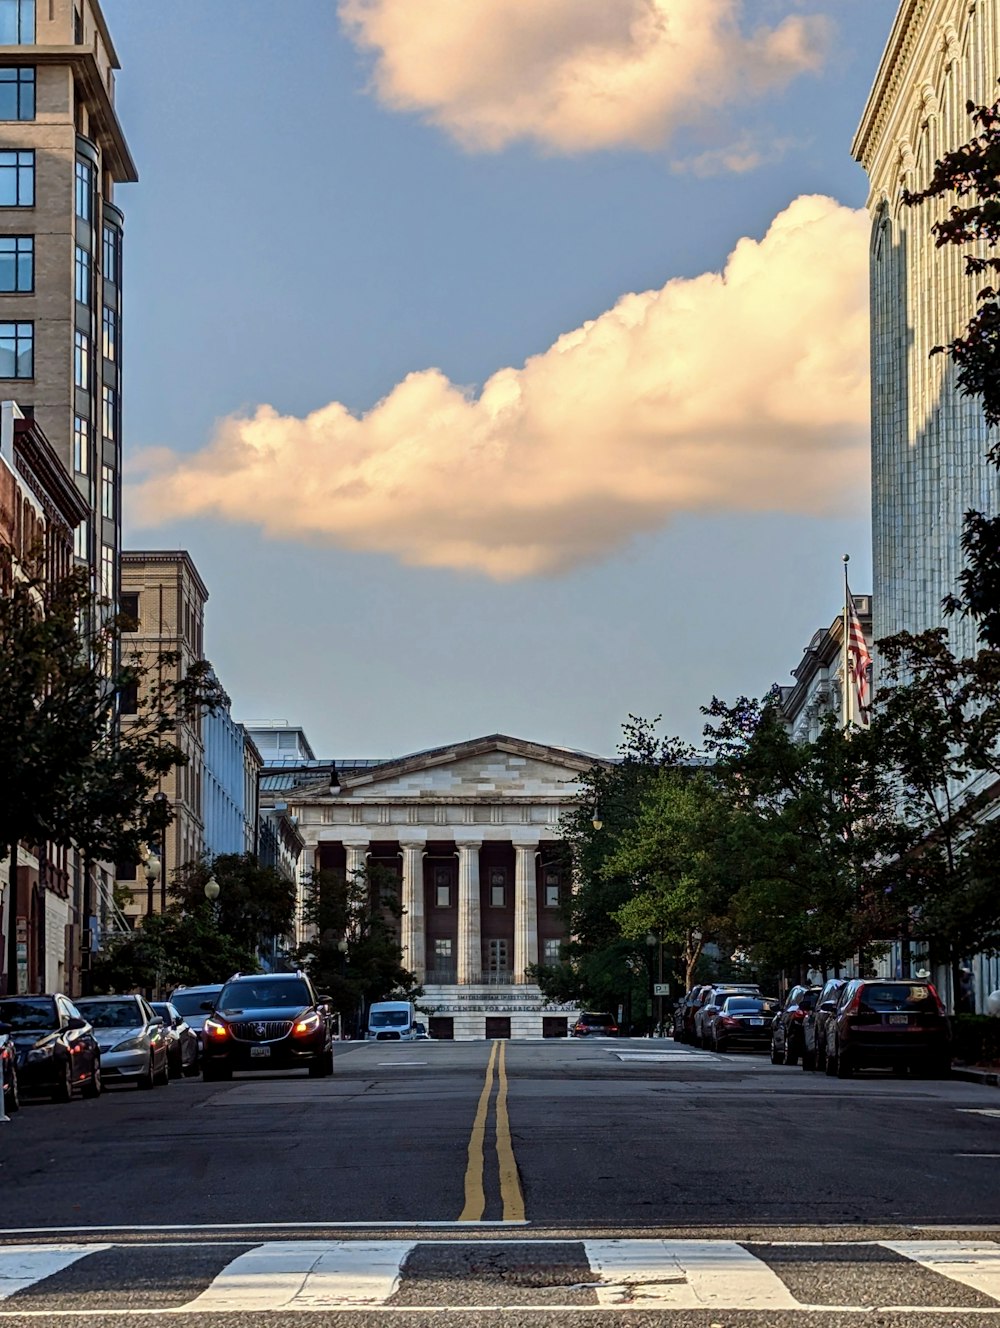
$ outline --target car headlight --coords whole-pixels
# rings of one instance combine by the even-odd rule
[[[320,1017],[317,1013],[313,1012],[294,1022],[293,1033],[303,1035],[314,1033],[320,1028],[322,1022]]]
[[[203,1028],[203,1033],[206,1039],[214,1041],[221,1041],[225,1039],[229,1036],[229,1029],[227,1025],[221,1021],[209,1017],[205,1021]]]
[[[37,1062],[49,1058],[52,1054],[52,1047],[36,1048],[28,1051],[26,1058],[27,1062]]]
[[[123,1052],[145,1050],[145,1035],[139,1035],[127,1039],[115,1045],[110,1049],[114,1052]]]

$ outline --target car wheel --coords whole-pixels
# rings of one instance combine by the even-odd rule
[[[787,1066],[794,1066],[798,1063],[799,1055],[797,1048],[794,1045],[791,1036],[786,1036],[782,1063]]]
[[[721,1054],[726,1051],[726,1042],[717,1038],[714,1041],[714,1048],[715,1052]]]
[[[805,1048],[802,1050],[801,1065],[803,1071],[811,1072],[816,1070],[816,1053]]]
[[[776,1048],[773,1039],[772,1040],[770,1050],[770,1063],[773,1065],[777,1065],[782,1064],[783,1059],[782,1054]]]
[[[836,1063],[836,1077],[839,1079],[847,1079],[852,1076],[853,1068],[852,1062],[846,1050],[841,1050],[838,1055]]]
[[[826,1054],[825,1045],[817,1042],[814,1052],[814,1068],[818,1071],[825,1071],[826,1061]]]
[[[162,1068],[159,1072],[154,1073],[154,1083],[159,1086],[168,1086],[170,1082],[171,1072],[170,1062],[168,1056],[164,1056]]]
[[[317,1056],[309,1065],[308,1070],[309,1076],[317,1078],[329,1076],[333,1074],[333,1053],[331,1048]]]
[[[153,1088],[155,1082],[153,1069],[152,1056],[150,1056],[150,1060],[147,1067],[146,1071],[137,1078],[137,1087],[142,1090],[149,1090]]]
[[[67,1059],[51,1093],[52,1102],[67,1103],[72,1100],[73,1092],[73,1084],[72,1073],[69,1061]]]
[[[179,1050],[172,1056],[168,1057],[169,1073],[170,1077],[175,1079],[182,1077],[184,1072],[183,1059],[183,1053]]]
[[[12,1067],[9,1083],[5,1085],[4,1096],[4,1109],[7,1116],[12,1115],[18,1111],[20,1105],[18,1083],[16,1068]]]
[[[182,1073],[184,1077],[197,1077],[200,1073],[200,1066],[198,1057],[196,1055],[187,1066],[183,1067]]]
[[[837,1058],[830,1054],[828,1049],[824,1059],[824,1068],[825,1074],[829,1077],[834,1077],[837,1073]]]
[[[935,1079],[946,1079],[951,1077],[951,1062],[950,1057],[931,1060],[927,1065],[925,1073],[928,1078]]]
[[[212,1064],[208,1062],[204,1062],[202,1066],[202,1077],[204,1082],[220,1082],[232,1080],[232,1071],[230,1067],[221,1065]]]
[[[101,1071],[99,1062],[95,1062],[90,1079],[87,1083],[82,1086],[81,1093],[82,1097],[89,1099],[94,1099],[100,1096],[102,1092],[102,1086]]]

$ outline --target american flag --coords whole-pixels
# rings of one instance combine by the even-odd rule
[[[872,659],[856,608],[854,597],[848,591],[848,638],[847,645],[849,682],[853,685],[857,706],[858,722],[863,725],[869,724],[868,713],[871,702],[871,683]]]

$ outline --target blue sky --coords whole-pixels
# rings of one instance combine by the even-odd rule
[[[849,149],[896,7],[895,0],[747,0],[742,31],[820,16],[829,20],[814,66],[762,89],[750,66],[693,117],[667,115],[650,141],[564,147],[551,134],[577,131],[569,109],[554,130],[514,125],[502,146],[469,141],[469,107],[445,88],[436,106],[385,88],[389,57],[409,60],[406,32],[383,50],[351,39],[333,1],[176,0],[168,7],[104,0],[121,59],[117,103],[142,179],[118,195],[126,214],[126,445],[131,456],[165,453],[125,518],[127,547],[187,547],[210,588],[206,645],[242,719],[281,718],[302,724],[324,755],[391,755],[493,731],[610,753],[627,713],[663,714],[666,729],[697,738],[701,703],[785,681],[812,633],[839,611],[840,554],[850,551],[855,590],[870,589],[869,499],[857,448],[863,422],[831,418],[821,437],[796,424],[774,458],[752,392],[743,419],[738,388],[712,433],[713,467],[735,478],[703,499],[677,499],[675,475],[648,506],[641,500],[648,455],[632,456],[632,367],[609,375],[607,449],[589,435],[574,452],[571,392],[549,371],[557,338],[614,309],[621,296],[720,271],[743,236],[758,244],[795,198],[819,193],[858,210],[868,189]],[[503,437],[524,483],[497,499],[497,469],[471,476],[454,463],[465,429],[461,390],[472,402],[492,375],[538,356],[531,426],[558,407],[554,436]],[[441,371],[396,485],[322,523],[330,471],[371,464],[372,437],[408,427],[397,385],[431,367]],[[294,492],[209,451],[221,421],[250,416],[266,402],[281,422],[281,475],[320,495],[307,518]],[[642,392],[689,354],[688,330],[676,308],[702,287],[679,285],[658,332],[643,341]],[[796,257],[771,259],[763,246],[760,263],[784,261],[769,317],[796,343],[837,339],[839,319],[802,283],[818,314],[811,325],[789,318]],[[816,221],[840,246],[834,261],[819,238],[810,251],[816,267],[862,272],[865,229],[840,213]],[[606,535],[600,493],[634,462],[637,472]],[[732,361],[722,358],[716,379],[690,389],[702,405],[731,391]],[[732,146],[761,160],[754,168],[703,173]],[[780,501],[739,499],[745,455],[756,487],[781,489]],[[297,422],[332,403],[347,408],[316,437]],[[366,432],[352,423],[388,396],[392,411]],[[694,306],[689,335],[712,344],[713,328]],[[815,491],[835,484],[841,467],[844,491],[828,506]],[[861,341],[829,350],[838,368]],[[513,530],[526,546],[504,564]],[[599,0],[609,11],[648,0]],[[547,532],[562,520],[567,528],[553,548]],[[521,0],[479,0],[502,11]],[[393,0],[354,0],[375,10]]]

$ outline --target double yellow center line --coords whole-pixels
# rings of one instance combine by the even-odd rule
[[[482,1220],[486,1206],[484,1183],[485,1161],[485,1141],[488,1113],[495,1077],[498,1083],[495,1113],[495,1138],[503,1221],[525,1221],[525,1208],[511,1138],[507,1103],[508,1085],[505,1061],[506,1042],[494,1040],[468,1146],[468,1160],[465,1178],[465,1203],[458,1220],[462,1222],[477,1222]]]

